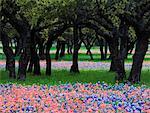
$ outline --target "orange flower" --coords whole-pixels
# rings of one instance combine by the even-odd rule
[[[106,104],[103,103],[99,106],[103,109],[106,108]]]

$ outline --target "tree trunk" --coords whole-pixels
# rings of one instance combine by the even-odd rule
[[[106,61],[107,57],[107,53],[108,49],[107,48],[108,46],[106,40],[105,41],[105,51],[104,58]]]
[[[72,41],[73,40],[69,39],[68,38],[67,49],[68,54],[72,54],[72,45],[73,47]]]
[[[6,56],[6,67],[9,72],[9,76],[10,78],[14,78],[15,79],[16,78],[15,67],[15,57],[14,59],[15,56],[11,47],[9,47],[9,37],[5,34],[7,33],[2,32],[1,37],[1,39],[3,47],[3,51]]]
[[[30,62],[28,67],[28,71],[26,72],[32,73],[34,64],[34,58],[35,60],[34,55],[34,49],[36,48],[31,47],[31,57]]]
[[[120,54],[122,67],[125,74],[125,59],[127,58],[128,48],[128,42],[129,38],[128,34],[129,36],[128,31],[129,27],[125,24],[123,20],[122,19],[119,29],[121,34],[120,37],[121,41],[120,39],[120,53],[119,51]]]
[[[50,50],[52,46],[52,39],[48,39],[48,41],[46,45],[46,75],[51,75],[51,61]]]
[[[103,43],[103,39],[101,39],[97,38],[99,43],[100,48],[101,60],[104,60],[105,55],[104,57],[103,45],[104,41]],[[97,35],[97,37],[98,37],[98,36]]]
[[[23,32],[20,37],[22,37],[23,41],[22,46],[23,44],[22,48],[23,46],[23,52],[22,50],[21,56],[19,60],[19,64],[18,75],[18,80],[23,80],[23,82],[26,78],[26,74],[27,68],[31,55],[31,43],[32,45],[31,40],[31,34],[32,36],[31,31],[25,31],[27,32]]]
[[[30,64],[29,62],[28,72],[27,70],[28,73],[32,73],[34,64],[33,57],[31,54]]]
[[[43,45],[44,41],[45,40],[41,40],[39,44],[38,43],[39,49],[39,56],[41,60],[44,60],[45,58],[45,54],[44,49],[45,51],[45,46]]]
[[[113,71],[117,73],[116,80],[122,81],[125,77],[125,71],[123,70],[125,70],[123,66],[122,65],[121,57],[118,49],[118,40],[119,39],[115,38],[110,41],[109,42],[110,52],[112,56],[112,60],[111,64],[110,71]]]
[[[94,60],[93,55],[90,49],[92,48],[87,48],[87,52],[90,56],[91,60]]]
[[[56,51],[55,60],[58,60],[59,58],[59,52],[61,48],[61,44],[60,41],[57,41]]]
[[[62,43],[61,41],[61,46],[62,44],[61,49],[60,56],[61,58],[65,56],[65,41],[63,41]]]
[[[115,72],[116,71],[114,58],[111,58],[111,63],[109,72],[110,71],[111,72]]]
[[[34,50],[34,75],[41,75],[40,68],[40,59],[38,55],[36,50]]]
[[[135,53],[133,57],[133,62],[132,67],[129,78],[128,79],[129,81],[133,83],[137,83],[140,82],[141,71],[142,69],[142,64],[145,56],[148,49],[148,38],[146,37],[142,37],[145,35],[141,36],[143,35],[139,36],[136,44],[136,48]]]
[[[105,55],[104,57],[103,45],[100,45],[100,50],[101,56],[101,60],[106,60],[104,59]]]
[[[84,44],[87,50],[86,55],[90,55],[91,60],[94,60],[93,55],[91,51],[92,45],[91,47],[90,43],[86,42],[88,43],[86,43],[83,38],[82,41]]]
[[[4,55],[5,53],[6,59],[6,63],[5,68],[7,72],[8,70],[8,69],[9,61],[8,63],[9,59],[7,57],[5,52],[4,51],[8,51],[3,49]],[[3,46],[3,48],[4,48],[4,47]]]
[[[70,72],[77,73],[79,73],[78,62],[78,52],[80,48],[81,45],[79,43],[79,30],[77,25],[75,25],[74,28],[74,33],[73,31],[74,35],[74,46],[73,59],[73,63],[71,67]],[[80,35],[81,37],[81,32]]]
[[[30,48],[25,48],[23,51],[19,60],[19,64],[18,75],[18,80],[23,80],[23,82],[26,78],[26,71],[27,67],[30,57],[30,52],[29,54]]]
[[[28,72],[32,72],[32,71],[34,65],[34,72],[33,70],[34,75],[41,75],[40,68],[40,59],[37,53],[37,49],[36,46],[39,42],[40,45],[41,41],[38,36],[39,35],[37,31],[36,33],[34,29],[32,29],[31,32],[31,38],[32,36],[31,41],[32,45],[31,46],[31,50],[30,48],[31,52],[31,56],[30,63],[29,67]]]

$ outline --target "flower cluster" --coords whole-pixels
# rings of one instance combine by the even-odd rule
[[[35,112],[42,113],[42,112],[47,113],[100,113],[98,112],[104,113],[108,112],[109,113],[114,113],[118,112],[119,113],[134,112],[139,113],[141,112],[150,113],[150,89],[145,87],[146,86],[137,87],[130,85],[124,84],[108,85],[104,83],[99,83],[99,82],[95,84],[90,83],[80,84],[81,83],[71,84],[67,84],[55,86],[46,85],[36,86],[38,85],[26,86],[11,84],[0,85],[0,112],[21,113],[31,113]]]

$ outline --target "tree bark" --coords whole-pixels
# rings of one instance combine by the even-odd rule
[[[40,59],[37,53],[37,49],[36,46],[39,42],[40,44],[40,38],[39,40],[40,36],[39,38],[39,33],[34,30],[36,29],[32,29],[31,32],[31,38],[32,36],[31,41],[32,44],[30,49],[31,51],[31,57],[29,67],[28,72],[32,72],[33,66],[34,68],[34,72],[33,70],[34,75],[41,75],[40,68]]]
[[[36,50],[34,50],[34,75],[41,75],[40,68],[40,59],[38,55]]]
[[[65,56],[65,41],[62,41],[61,44],[61,49],[60,56],[61,58]]]
[[[136,48],[135,53],[133,57],[133,62],[132,67],[129,78],[128,79],[129,81],[133,83],[137,83],[140,82],[141,71],[142,69],[142,64],[145,56],[148,49],[148,38],[146,37],[142,37],[145,35],[140,35],[138,38],[136,45]]]
[[[78,60],[78,52],[80,48],[81,44],[79,44],[79,30],[78,25],[75,25],[74,28],[74,32],[73,30],[74,36],[74,46],[73,59],[73,63],[71,67],[70,72],[77,73],[79,73]],[[81,37],[81,32],[80,35]]]
[[[108,49],[107,48],[108,46],[106,40],[105,41],[105,49],[104,58],[106,61],[107,57],[107,53]]]
[[[31,35],[32,37],[31,31],[25,31],[27,32],[23,32],[22,31],[21,36],[23,40],[23,50],[21,54],[21,56],[19,60],[19,64],[18,75],[18,80],[23,80],[23,82],[26,78],[26,73],[28,64],[31,57],[31,43],[32,45],[31,40]]]
[[[94,60],[93,55],[90,49],[92,48],[87,48],[87,55],[90,55],[91,60]]]
[[[6,57],[6,63],[5,68],[7,72],[9,68],[8,69],[9,61],[8,63],[9,59],[7,57],[6,55]],[[8,54],[4,52],[4,51],[8,51],[6,49],[4,50],[4,47],[3,49],[4,54],[6,54],[4,55]]]
[[[59,58],[59,52],[61,48],[61,44],[60,41],[57,41],[56,51],[55,60],[58,60]]]
[[[125,73],[125,59],[127,58],[128,52],[128,43],[129,37],[128,30],[129,28],[126,24],[122,18],[120,25],[119,30],[121,34],[120,37],[121,41],[120,39],[120,52],[121,62],[124,73]],[[125,76],[126,78],[126,75]]]
[[[90,42],[88,42],[86,43],[83,38],[82,41],[84,44],[87,50],[86,55],[90,55],[91,60],[94,60],[93,55],[91,51],[91,49],[93,45],[90,45]]]
[[[52,46],[52,39],[48,39],[48,41],[46,45],[46,75],[51,75],[51,61],[50,50]]]
[[[9,72],[9,76],[10,78],[14,78],[15,79],[16,78],[15,67],[15,56],[11,47],[9,47],[9,37],[5,34],[7,33],[2,32],[1,35],[1,39],[3,47],[3,51],[6,56],[6,66]]]
[[[115,72],[116,71],[114,58],[111,58],[111,63],[109,72],[110,71],[111,72]]]
[[[100,39],[99,44],[100,42],[100,50],[101,56],[101,60],[106,60],[104,59],[105,55],[104,57],[103,45],[104,41],[103,43],[103,39]]]
[[[30,50],[30,48],[25,48],[23,51],[19,60],[19,64],[18,75],[18,80],[23,80],[23,82],[26,78],[26,71],[28,63],[30,58],[30,54],[28,53]]]
[[[102,60],[104,60],[104,56],[103,45],[104,45],[103,42],[104,44],[103,39],[100,39],[96,33],[96,37],[97,37],[100,48],[101,61]]]
[[[33,57],[31,53],[31,57],[28,69],[28,71],[26,72],[31,73],[32,73],[34,64]]]
[[[110,52],[112,56],[111,55],[112,59],[111,64],[110,71],[113,71],[117,73],[116,80],[122,81],[125,77],[125,71],[123,70],[125,70],[123,66],[122,65],[121,57],[118,49],[118,39],[114,37],[111,41],[109,41]]]
[[[41,39],[38,45],[39,47],[39,56],[41,60],[44,60],[45,58],[45,54],[44,49],[45,51],[45,47],[43,43],[44,43],[44,39]]]

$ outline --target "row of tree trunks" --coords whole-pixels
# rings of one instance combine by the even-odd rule
[[[15,79],[16,78],[15,67],[15,56],[11,47],[9,47],[9,38],[5,32],[1,32],[1,39],[3,47],[3,51],[6,56],[6,67],[9,72],[9,76],[10,78],[14,78]]]

